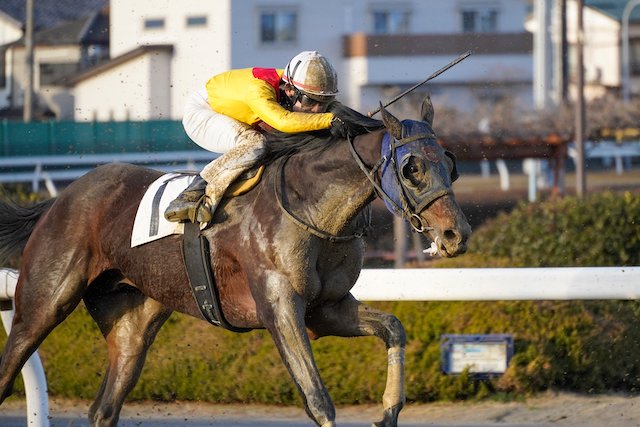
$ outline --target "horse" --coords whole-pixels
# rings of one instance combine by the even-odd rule
[[[271,161],[257,186],[246,194],[222,201],[211,224],[200,232],[210,244],[210,265],[217,284],[221,310],[232,328],[267,329],[303,400],[306,412],[317,426],[335,426],[335,408],[314,361],[310,340],[326,336],[376,336],[384,342],[388,356],[387,381],[383,397],[382,419],[373,426],[397,426],[398,415],[405,402],[404,381],[405,330],[397,317],[357,301],[350,292],[363,265],[364,247],[362,236],[368,226],[369,205],[378,195],[410,221],[412,226],[432,239],[440,256],[451,257],[464,253],[471,230],[450,187],[457,174],[453,156],[438,144],[432,128],[433,108],[428,100],[421,120],[399,120],[383,108],[381,128],[352,138],[305,136],[304,142]],[[20,273],[16,289],[14,321],[0,361],[0,403],[7,397],[22,366],[50,332],[83,301],[107,342],[108,366],[88,416],[93,426],[116,426],[125,399],[138,380],[148,350],[161,326],[174,310],[204,320],[191,290],[181,254],[181,236],[173,235],[132,248],[129,241],[138,204],[148,186],[163,174],[155,170],[124,164],[101,165],[68,185],[57,197],[26,208],[0,201],[0,265],[10,256],[21,256]],[[394,177],[396,194],[380,183],[384,168]],[[381,151],[385,138],[391,141],[392,150],[384,156]]]

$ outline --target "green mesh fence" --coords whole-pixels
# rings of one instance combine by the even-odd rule
[[[161,120],[138,122],[86,122],[56,121],[27,123],[5,120],[0,122],[0,157],[81,154],[175,151],[195,149],[195,145],[190,140],[184,131],[179,121]]]

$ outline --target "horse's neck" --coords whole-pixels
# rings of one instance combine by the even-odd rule
[[[373,199],[373,188],[351,153],[348,144],[343,142],[317,156],[303,156],[291,158],[287,174],[293,173],[298,177],[291,181],[291,176],[287,179],[289,188],[297,197],[298,202],[292,206],[297,212],[304,213],[307,220],[326,232],[338,235],[356,231],[357,226],[353,221],[358,215]],[[354,144],[358,153],[366,164],[372,165],[379,159],[381,134],[377,132],[356,138]]]

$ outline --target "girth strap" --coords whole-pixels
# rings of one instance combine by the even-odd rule
[[[182,254],[192,292],[193,295],[203,316],[212,324],[234,332],[246,332],[252,330],[244,328],[236,328],[227,322],[222,311],[218,293],[210,267],[210,256],[208,239],[200,234],[199,224],[189,222],[184,224],[184,232],[182,244]]]

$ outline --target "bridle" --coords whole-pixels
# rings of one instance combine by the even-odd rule
[[[393,210],[409,223],[416,232],[421,233],[434,229],[429,226],[407,200],[406,191],[410,191],[403,184],[403,180],[400,175],[398,166],[397,155],[397,149],[405,145],[426,139],[435,136],[432,134],[418,134],[396,139],[393,135],[389,134],[391,138],[390,153],[390,157],[383,156],[369,169],[356,151],[352,140],[348,137],[347,139],[351,153],[359,167],[364,173],[374,188],[377,195],[391,206]],[[400,200],[400,205],[385,191],[380,183],[380,169],[389,161],[395,178],[403,189],[399,192]],[[442,193],[432,198],[431,202],[448,193]]]
[[[408,222],[416,232],[422,233],[433,230],[419,214],[425,206],[442,197],[451,193],[450,188],[427,193],[427,197],[422,200],[420,204],[423,208],[419,212],[407,198],[407,192],[413,191],[405,185],[398,169],[397,149],[406,145],[434,137],[433,133],[422,133],[408,136],[397,139],[389,133],[391,139],[389,156],[382,156],[370,169],[364,162],[356,150],[352,138],[347,135],[347,140],[350,151],[354,159],[373,187],[376,195],[385,201],[398,214]],[[350,235],[335,235],[322,230],[302,220],[288,210],[283,204],[280,196],[279,185],[282,181],[283,170],[289,157],[286,157],[281,163],[277,172],[274,177],[274,190],[277,203],[281,210],[294,224],[313,235],[331,242],[344,242],[363,237],[369,227],[370,218],[367,219],[365,227]],[[401,188],[399,192],[400,205],[384,189],[381,183],[381,168],[388,163]]]

